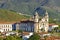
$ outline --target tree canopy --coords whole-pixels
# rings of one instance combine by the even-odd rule
[[[27,40],[39,40],[40,38],[40,36],[39,35],[35,33],[36,34],[34,34]]]

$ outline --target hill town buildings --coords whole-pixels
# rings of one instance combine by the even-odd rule
[[[47,10],[45,13],[45,16],[40,19],[39,14],[36,12],[32,19],[27,20],[23,20],[19,22],[15,23],[3,23],[1,24],[0,22],[0,30],[1,32],[5,32],[15,30],[21,30],[27,32],[36,32],[36,33],[44,31],[42,32],[49,32],[47,31],[51,29],[51,31],[53,27],[52,26],[54,25],[49,25],[49,18]],[[55,24],[54,28],[56,26]],[[50,26],[50,27],[49,28],[49,26]],[[57,27],[58,27],[58,26],[57,25]]]
[[[39,19],[39,14],[36,12],[32,19],[33,20],[26,20],[22,21],[19,23],[15,23],[16,25],[15,24],[15,29],[18,30],[18,29],[21,30],[29,32],[37,32],[35,33],[39,32],[43,32],[41,31],[48,32],[49,23],[49,19],[48,12],[46,10],[45,15],[45,16],[41,18],[43,19]]]

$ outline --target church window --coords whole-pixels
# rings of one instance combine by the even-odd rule
[[[44,32],[45,31],[43,27],[42,29],[40,30]]]
[[[47,21],[46,19],[45,21]]]

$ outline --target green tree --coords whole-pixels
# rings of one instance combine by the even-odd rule
[[[45,39],[49,36],[44,36],[45,40],[47,40]]]
[[[19,32],[17,33],[22,33],[24,31],[20,30],[16,30]]]
[[[13,36],[8,36],[7,35],[6,40],[12,40],[13,38]]]
[[[36,34],[34,34],[27,40],[39,40],[40,38],[40,36],[39,35],[35,33]]]
[[[3,38],[0,38],[0,40],[3,40]]]
[[[14,35],[16,36],[10,36],[6,37],[6,40],[22,40],[22,38],[21,37]]]
[[[16,36],[14,36],[15,40],[22,40],[22,38],[18,36],[14,35]]]

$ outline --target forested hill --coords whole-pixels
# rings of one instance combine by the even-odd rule
[[[12,10],[19,12],[30,14],[32,14],[35,9],[41,6],[45,6],[56,10],[56,11],[60,12],[60,0],[0,0],[0,8],[2,8]]]
[[[48,11],[50,17],[55,19],[60,20],[60,0],[0,0],[0,8],[10,10],[15,12],[19,12],[25,14],[33,15],[35,11],[39,11],[37,12],[41,15],[43,15],[45,10],[49,10]]]

